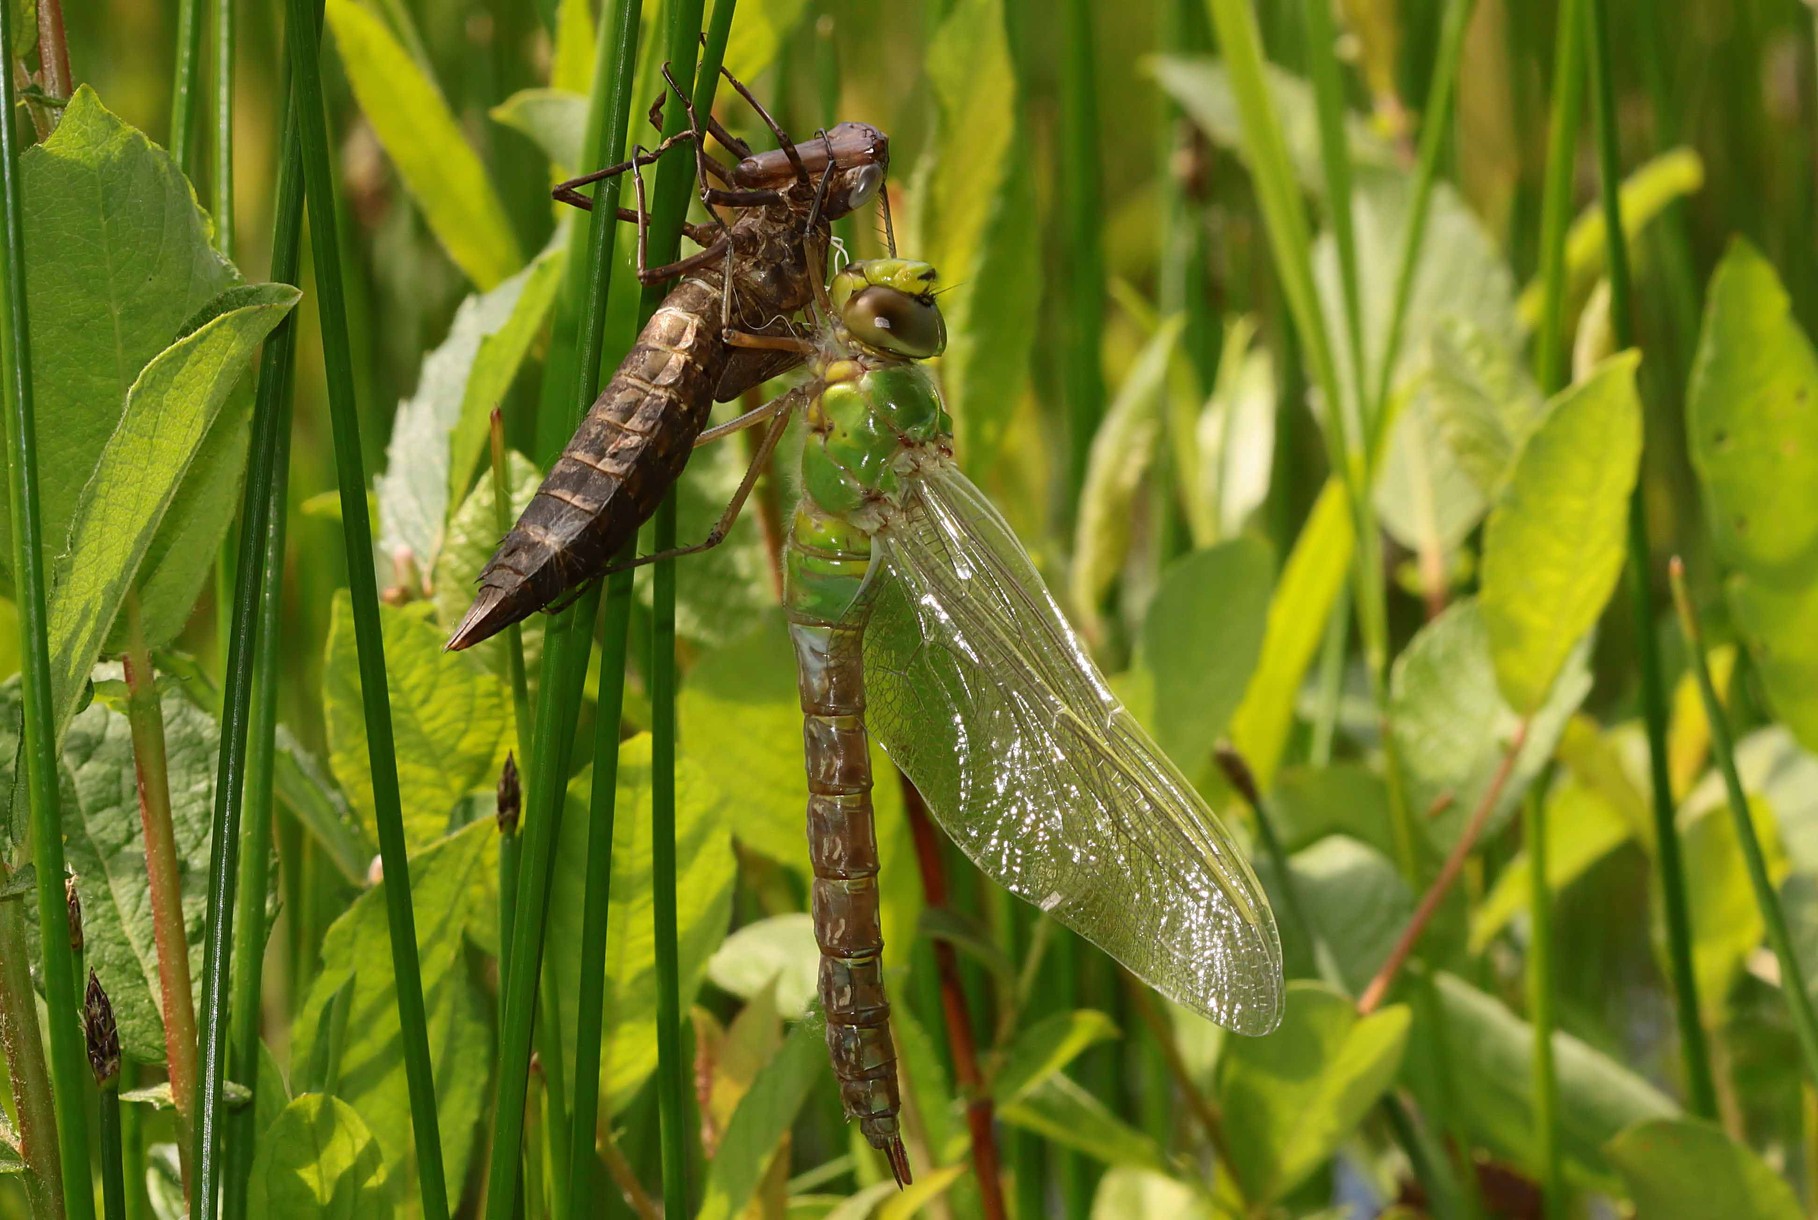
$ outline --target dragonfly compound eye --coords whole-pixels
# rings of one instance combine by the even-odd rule
[[[926,359],[940,354],[944,349],[946,339],[943,315],[931,296],[915,296],[893,288],[873,286],[854,294],[844,306],[843,319],[846,327],[858,341],[873,349],[909,359]]]

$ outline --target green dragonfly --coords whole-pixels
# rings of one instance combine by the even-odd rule
[[[911,1176],[898,1130],[898,1089],[884,983],[868,731],[912,781],[945,831],[985,874],[1105,950],[1162,994],[1241,1034],[1274,1029],[1283,1008],[1281,953],[1272,911],[1238,844],[1110,690],[1005,520],[953,462],[951,421],[924,361],[946,344],[932,265],[890,258],[852,264],[835,275],[823,301],[809,384],[778,401],[766,442],[772,443],[788,408],[807,403],[801,495],[787,539],[785,597],[803,706],[813,907],[827,1037],[846,1112],[904,1183]]]

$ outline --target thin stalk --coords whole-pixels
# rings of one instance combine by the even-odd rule
[[[512,945],[516,920],[520,851],[519,825],[522,805],[519,772],[512,753],[508,753],[497,784],[495,806],[495,824],[499,834],[498,882],[500,895],[499,912],[500,955],[498,961],[499,995],[498,1016],[502,1028]]]
[[[957,954],[950,939],[935,938],[931,947],[940,984],[942,1006],[956,1079],[965,1102],[974,1175],[985,1220],[1003,1220],[1006,1215],[999,1153],[994,1128],[994,1107],[980,1070],[971,1020],[961,979]],[[940,840],[920,794],[905,775],[897,773],[918,862],[925,908],[939,912],[949,907],[949,896]]]
[[[514,622],[504,632],[508,676],[513,702],[517,754],[529,765],[529,756],[525,747],[533,734],[521,624]],[[489,427],[492,477],[495,502],[495,524],[501,538],[508,533],[513,522],[511,497],[501,411],[495,407],[491,413]]]
[[[1667,688],[1656,629],[1645,504],[1645,478],[1638,478],[1629,504],[1626,575],[1634,623],[1644,727],[1648,745],[1651,805],[1655,829],[1655,864],[1666,924],[1668,957],[1674,984],[1675,1008],[1690,1108],[1702,1117],[1717,1117],[1715,1085],[1700,1008],[1693,958],[1691,921],[1671,786],[1667,739]],[[1620,216],[1620,166],[1607,13],[1604,0],[1589,0],[1590,66],[1602,209],[1606,223],[1612,335],[1619,350],[1633,346],[1631,276]],[[1549,307],[1541,334],[1559,336],[1558,319]]]
[[[1554,85],[1550,115],[1546,177],[1543,189],[1539,271],[1543,285],[1542,321],[1537,338],[1536,374],[1543,393],[1551,394],[1564,387],[1570,373],[1566,365],[1565,320],[1565,238],[1573,216],[1572,190],[1584,83],[1584,0],[1562,0],[1557,21]],[[1620,245],[1621,228],[1611,230],[1611,250]]]
[[[1541,1186],[1546,1216],[1551,1220],[1565,1216],[1568,1203],[1561,1159],[1559,1091],[1553,1056],[1554,1004],[1552,955],[1551,894],[1544,866],[1547,856],[1546,818],[1541,793],[1542,785],[1536,784],[1527,795],[1524,812],[1524,838],[1530,865],[1530,940],[1526,966],[1528,1012],[1533,1042],[1532,1084]]]
[[[628,568],[608,578],[600,659],[585,885],[584,891],[570,1141],[566,1184],[568,1215],[589,1215],[598,1190],[599,1073],[601,1056],[606,952],[608,947],[610,886],[615,824],[620,729],[623,706],[624,675],[635,573]],[[635,555],[635,539],[619,558],[622,563]]]
[[[45,93],[53,99],[68,100],[73,90],[73,81],[61,4],[61,0],[38,0],[37,14],[40,66],[40,84]],[[53,107],[50,111],[52,128],[59,121],[61,110]]]
[[[533,1023],[554,852],[563,809],[576,714],[601,595],[597,585],[547,624],[529,760],[527,824],[521,832],[517,914],[507,958],[510,973],[502,975],[503,1009],[499,1042],[499,1071],[486,1214],[489,1220],[511,1220],[519,1185]],[[564,425],[571,431],[598,393],[605,313],[616,236],[619,177],[601,182],[588,222],[585,273],[568,281],[556,315],[558,337],[564,312],[578,319],[573,385]],[[639,6],[620,0],[617,25],[602,21],[602,39],[613,28],[615,53],[598,56],[589,114],[589,144],[595,166],[622,161],[634,83]]]
[[[0,1050],[4,1051],[16,1116],[27,1198],[34,1216],[57,1218],[64,1216],[64,1198],[56,1126],[57,1119],[31,975],[22,902],[0,898]],[[0,884],[12,880],[12,870],[0,859]]]
[[[1337,248],[1347,344],[1352,374],[1352,425],[1359,428],[1365,406],[1366,371],[1354,217],[1352,206],[1352,169],[1345,127],[1346,105],[1338,60],[1330,0],[1302,0],[1310,71],[1316,102],[1320,150],[1328,203],[1327,212]],[[1331,411],[1344,410],[1342,403],[1328,404]]]
[[[1015,1180],[1016,1214],[1019,1220],[1033,1220],[1047,1213],[1046,1141],[1023,1128],[1015,1127],[1008,1131],[1010,1160]],[[1013,959],[1023,963],[1026,969],[1033,958],[1038,915],[1035,909],[1004,890],[995,890],[999,897],[1001,918],[1000,925],[1009,927]],[[1003,1044],[1006,1019],[1013,1021],[1016,1010],[1027,997],[1026,990],[1019,988],[1012,1002],[1001,1006],[997,1043]]]
[[[1456,77],[1475,0],[1448,0],[1442,23],[1439,47],[1428,91],[1419,144],[1407,228],[1400,254],[1375,395],[1368,420],[1368,450],[1374,455],[1388,418],[1388,401],[1393,388],[1393,373],[1399,356],[1407,311],[1410,303],[1440,159],[1450,129]]]
[[[258,620],[253,667],[253,704],[248,730],[248,760],[243,841],[237,882],[229,1043],[230,1067],[235,1079],[256,1092],[258,1085],[264,959],[269,929],[266,916],[272,848],[280,644],[279,623],[282,602],[290,437],[293,337],[286,335],[277,369],[281,410],[267,510],[266,535],[258,589]],[[244,1216],[254,1151],[255,1107],[247,1104],[229,1118],[234,1136],[228,1140],[223,1215]]]
[[[191,1191],[192,1217],[215,1216],[220,1168],[214,1161],[225,1116],[221,1103],[226,1067],[229,949],[232,944],[242,817],[247,780],[247,752],[254,707],[254,675],[273,489],[289,425],[285,402],[296,337],[295,312],[279,323],[262,348],[242,502],[232,618],[222,692],[220,743],[212,820],[196,1106],[197,1188]],[[280,149],[270,278],[276,282],[297,284],[304,187],[294,91],[285,87],[286,108]],[[287,36],[315,48],[319,34],[319,14],[309,21],[292,25]]]
[[[124,1220],[126,1209],[119,1091],[121,1056],[117,1027],[109,1000],[96,975],[89,972],[84,1001],[84,1027],[87,1055],[98,1089],[98,1129],[105,1220]]]
[[[1086,0],[1063,0],[1058,15],[1061,38],[1058,142],[1060,167],[1059,200],[1068,265],[1063,310],[1066,340],[1061,344],[1064,396],[1067,407],[1066,519],[1071,522],[1085,477],[1090,447],[1105,409],[1100,343],[1105,279],[1099,170],[1098,113],[1091,4]]]
[[[1390,954],[1359,998],[1356,1009],[1366,1015],[1379,1007],[1463,869],[1464,865],[1482,834],[1503,792],[1528,733],[1528,723],[1524,720],[1516,728],[1493,777],[1464,831],[1445,860]]]
[[[1344,671],[1349,630],[1352,593],[1350,586],[1340,586],[1328,616],[1326,636],[1323,640],[1317,674],[1317,699],[1309,751],[1309,763],[1317,768],[1329,764],[1343,693]]]
[[[1779,964],[1781,986],[1811,1081],[1818,1082],[1818,1019],[1773,881],[1770,876],[1734,758],[1734,744],[1726,712],[1718,696],[1708,666],[1702,628],[1686,589],[1684,563],[1676,555],[1668,565],[1672,594],[1709,723],[1712,753],[1722,774],[1735,831],[1769,943]]]
[[[0,125],[0,267],[5,273],[0,297],[0,381],[3,385],[14,592],[18,615],[23,721],[21,744],[30,812],[30,840],[42,949],[41,969],[49,1021],[50,1069],[65,1205],[70,1216],[85,1220],[93,1216],[85,1090],[84,1052],[76,1006],[76,981],[69,938],[48,933],[66,921],[65,875],[48,639],[48,584],[44,563],[26,283],[16,93],[13,73],[15,8],[0,3]],[[20,1022],[36,1019],[34,1008],[14,1014]]]
[[[180,862],[175,840],[169,792],[164,723],[142,625],[137,591],[129,591],[125,600],[129,650],[123,659],[128,692],[126,708],[131,734],[158,965],[168,1070],[175,1111],[181,1170],[186,1191],[192,1189],[192,1165],[187,1151],[193,1137],[197,1031],[181,892]]]
[[[675,819],[676,657],[676,569],[672,558],[654,564],[650,678],[652,713],[652,896],[657,986],[657,1090],[665,1215],[680,1216],[688,1212],[688,1082],[691,1066],[684,1051],[677,934]],[[703,0],[675,0],[668,6],[667,56],[699,115],[709,114],[737,0],[717,0],[697,71],[692,69],[702,29]],[[649,232],[651,256],[666,263],[677,255],[681,225],[694,184],[694,161],[685,157],[671,161],[659,170]],[[655,514],[653,545],[659,553],[675,548],[677,503],[673,487]],[[687,123],[684,108],[673,104],[665,110],[664,137],[679,133]],[[647,320],[666,293],[661,285],[645,286],[640,317]]]
[[[203,17],[202,0],[178,0],[177,33],[168,149],[182,171],[194,182],[198,171],[191,137],[197,124],[196,113],[202,88],[201,78]]]
[[[210,184],[216,248],[229,258],[233,258],[236,239],[233,160],[236,23],[235,0],[215,0],[213,39],[213,121],[210,127],[212,176]]]
[[[1165,1015],[1158,1009],[1145,984],[1120,968],[1119,972],[1127,994],[1162,1055],[1169,1074],[1187,1102],[1187,1106],[1219,1160],[1229,1167],[1234,1164],[1221,1113],[1195,1080],[1185,1061],[1173,1029]],[[1242,1189],[1234,1174],[1229,1184],[1242,1200]]]
[[[404,1064],[406,1072],[422,1206],[427,1220],[446,1220],[448,1203],[410,889],[409,863],[403,827],[370,526],[337,227],[338,222],[317,47],[312,40],[292,38],[290,59],[304,162],[304,186],[311,223],[313,253],[347,565],[384,886]],[[289,24],[292,30],[310,29],[315,7],[310,0],[288,0]]]

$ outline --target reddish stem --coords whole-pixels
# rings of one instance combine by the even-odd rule
[[[957,955],[951,942],[937,937],[931,944],[939,980],[943,1011],[958,1082],[966,1099],[966,1115],[971,1136],[972,1158],[986,1220],[1004,1220],[1006,1211],[1002,1193],[1000,1159],[995,1136],[993,1102],[983,1086],[970,1019],[959,974]],[[939,839],[918,789],[899,772],[900,785],[918,860],[925,903],[931,909],[945,909],[949,899]]]
[[[1380,1005],[1461,872],[1465,863],[1485,829],[1511,774],[1528,732],[1528,723],[1525,719],[1517,726],[1495,774],[1465,830],[1448,856],[1393,950],[1358,1000],[1357,1011],[1367,1015]]]

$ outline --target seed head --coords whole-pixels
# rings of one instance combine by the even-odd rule
[[[518,828],[521,806],[521,788],[518,771],[513,755],[508,752],[497,786],[497,826],[500,834],[515,834]]]
[[[86,990],[83,1016],[88,1058],[98,1084],[106,1085],[118,1078],[121,1064],[121,1050],[115,1017],[108,996],[91,968]]]
[[[72,953],[81,954],[85,947],[82,912],[75,876],[66,874],[65,883],[68,928]]]

